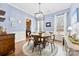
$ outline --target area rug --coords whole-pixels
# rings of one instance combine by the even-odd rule
[[[33,41],[30,41],[28,45],[28,42],[25,43],[22,48],[23,48],[23,53],[28,56],[48,56],[52,56],[56,55],[58,51],[58,47],[55,45],[56,46],[52,45],[52,51],[51,49],[51,45],[52,44],[48,43],[45,48],[41,50],[41,55],[40,54],[40,52],[38,46],[36,48],[35,47],[33,52],[32,53],[33,45]]]

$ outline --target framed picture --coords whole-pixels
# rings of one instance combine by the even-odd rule
[[[51,27],[51,22],[47,22],[46,25],[46,27]]]
[[[10,17],[11,26],[14,27],[16,27],[17,21],[14,17]]]

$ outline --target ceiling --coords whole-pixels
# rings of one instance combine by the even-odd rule
[[[69,8],[71,5],[71,3],[41,3],[40,8],[40,9],[44,14],[45,15],[52,13],[56,13],[55,12],[63,10]],[[9,4],[17,8],[22,10],[27,13],[31,15],[35,15],[33,14],[39,11],[39,7],[38,3],[11,3]]]

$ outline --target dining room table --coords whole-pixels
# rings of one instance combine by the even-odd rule
[[[31,37],[35,39],[33,39],[34,43],[34,47],[33,45],[34,48],[38,43],[37,41],[39,41],[40,46],[42,44],[43,47],[42,48],[43,50],[46,46],[46,44],[49,37],[52,37],[50,35],[46,35],[46,33],[33,33],[32,32]],[[39,47],[40,53],[41,56],[41,47]],[[37,39],[36,40],[36,38],[37,38]]]
[[[38,56],[43,56],[46,55],[44,56],[52,55],[56,55],[58,49],[56,45],[54,45],[54,41],[52,40],[55,38],[51,36],[55,35],[51,32],[32,32],[31,35],[30,39],[32,40],[29,41],[29,45],[27,41],[23,46],[23,52],[25,55]]]

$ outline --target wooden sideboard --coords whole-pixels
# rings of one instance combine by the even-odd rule
[[[6,34],[0,35],[0,55],[6,55],[13,51],[14,53],[15,49],[15,34],[11,33],[13,34]]]

